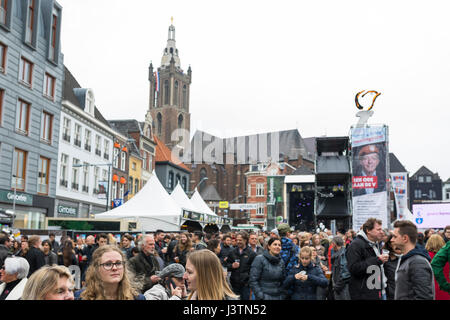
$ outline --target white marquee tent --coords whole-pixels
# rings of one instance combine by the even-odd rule
[[[196,207],[188,197],[182,188],[179,182],[175,188],[170,195],[173,200],[182,208],[186,210],[201,213],[206,213]]]
[[[213,216],[217,217],[217,214],[209,208],[209,207],[205,202],[201,196],[197,189],[195,189],[195,191],[190,200],[197,208],[203,212]]]
[[[95,215],[95,218],[116,219],[132,219],[134,218],[140,222],[140,229],[147,231],[156,231],[158,228],[166,231],[178,231],[180,228],[182,209],[167,192],[160,182],[154,170],[153,175],[139,192],[131,199],[122,205],[109,211]]]

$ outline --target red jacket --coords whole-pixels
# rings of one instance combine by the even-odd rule
[[[435,300],[450,300],[450,293],[448,293],[439,289],[439,286],[435,278],[434,283],[435,281]],[[449,279],[449,263],[447,263],[444,267],[443,273],[447,281],[450,282]],[[433,259],[436,253],[429,251],[428,252],[430,256],[432,260]]]

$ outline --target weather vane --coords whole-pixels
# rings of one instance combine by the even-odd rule
[[[377,98],[377,97],[382,94],[374,90],[370,90],[370,91],[363,90],[363,91],[358,92],[355,97],[355,102],[356,106],[360,111],[355,115],[360,118],[356,126],[357,127],[361,127],[365,126],[368,120],[374,113],[372,109]],[[359,100],[361,98],[359,97],[364,98],[367,94],[371,94],[373,96],[371,104],[366,111],[365,109],[364,111],[364,106],[362,106]]]

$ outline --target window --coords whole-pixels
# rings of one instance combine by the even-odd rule
[[[66,189],[68,185],[67,178],[67,169],[68,159],[68,155],[64,154],[61,154],[61,159],[60,178],[60,186],[66,187]]]
[[[78,175],[79,169],[78,167],[74,167],[74,165],[79,165],[80,163],[81,162],[77,159],[75,158],[73,159],[72,174],[72,190],[74,190],[78,191],[79,189],[79,179]]]
[[[415,198],[418,199],[422,197],[422,195],[421,190],[415,190],[414,195]]]
[[[176,174],[176,179],[175,184],[178,184],[180,182],[181,178],[182,177],[178,174]]]
[[[118,183],[117,182],[113,182],[112,189],[112,196],[111,194],[112,199],[118,199],[116,198],[117,196]]]
[[[105,139],[104,142],[104,159],[108,160],[109,158],[109,141]]]
[[[182,93],[183,97],[182,97],[183,99],[183,106],[181,106],[185,109],[187,109],[187,88],[185,84],[183,87],[183,95]]]
[[[166,80],[164,82],[164,104],[169,104],[169,82],[170,81]]]
[[[136,170],[136,162],[132,162],[132,170]]]
[[[54,99],[55,95],[55,90],[56,78],[47,73],[45,73],[44,82],[44,96],[52,100]]]
[[[29,0],[28,9],[28,18],[26,32],[26,42],[32,44],[33,35],[34,23],[35,4],[35,0]]]
[[[168,187],[168,188],[172,190],[174,186],[173,184],[174,182],[174,176],[173,172],[169,172]]]
[[[125,171],[126,167],[126,152],[123,152],[122,150],[121,155],[121,168],[119,168],[123,171]]]
[[[3,111],[4,90],[2,89],[0,89],[0,127],[2,122],[1,119],[2,121],[2,113],[3,115],[2,109]]]
[[[174,105],[178,105],[178,100],[179,90],[179,86],[178,81],[175,81],[174,96]]]
[[[95,101],[93,93],[91,90],[88,90],[86,97],[86,112],[90,113],[90,114],[94,115],[94,111]]]
[[[27,152],[19,149],[14,149],[13,162],[13,166],[12,189],[16,188],[16,190],[25,191],[26,172]]]
[[[19,81],[23,84],[29,87],[33,86],[32,85],[32,83],[33,63],[23,57],[22,56],[20,63],[19,77]]]
[[[432,180],[431,176],[426,176],[426,181],[427,183],[431,183],[432,181]]]
[[[74,145],[81,147],[81,125],[75,123],[74,134]]]
[[[16,130],[21,133],[28,135],[29,125],[30,108],[30,104],[20,99],[18,101],[16,112]]]
[[[139,191],[139,179],[135,179],[135,192],[133,193],[137,194]]]
[[[102,181],[108,181],[108,170],[104,169],[102,171]]]
[[[250,183],[248,186],[248,192],[247,196],[250,197],[251,197],[251,190],[252,186]]]
[[[47,143],[51,143],[52,137],[52,131],[53,115],[50,114],[44,111],[43,110],[41,121],[41,140]]]
[[[44,157],[40,157],[39,162],[38,184],[38,186],[37,190],[39,194],[48,194],[49,176],[50,163],[50,159]]]
[[[182,180],[182,187],[184,191],[187,191],[187,181],[186,177],[183,177]]]
[[[433,199],[436,198],[436,193],[435,191],[430,189],[429,192],[429,199]]]
[[[56,46],[57,40],[57,30],[58,18],[57,14],[54,13],[52,16],[52,20],[51,37],[50,36],[51,41],[51,45],[49,57],[51,61],[56,61],[57,51]]]
[[[181,129],[183,128],[183,116],[180,114],[178,118],[178,128]]]
[[[152,168],[152,156],[149,152],[147,161],[148,163],[148,170],[150,171],[154,170]]]
[[[70,138],[71,130],[71,120],[65,117],[64,116],[63,125],[63,140],[69,142],[70,144],[70,142],[71,136]]]
[[[90,152],[91,150],[91,131],[86,129],[85,132],[85,144],[84,146],[85,150]]]
[[[0,42],[0,72],[2,73],[6,73],[6,64],[7,50],[7,46]],[[0,16],[1,18],[1,14],[0,12]]]
[[[114,148],[113,154],[114,152],[113,157],[114,161],[113,162],[113,166],[116,168],[118,168],[118,159],[119,161],[118,157],[119,151],[117,148]]]
[[[89,164],[85,162],[84,161],[83,170],[83,181],[82,192],[84,192],[88,193],[89,191]]]
[[[265,204],[263,203],[259,203],[257,209],[256,215],[264,215],[265,211]]]
[[[157,131],[159,136],[161,136],[162,130],[162,117],[161,113],[158,113],[157,116]]]
[[[119,199],[124,199],[124,195],[125,185],[123,184],[120,185],[119,195]]]
[[[141,151],[143,159],[142,165],[142,169],[147,170],[147,160],[148,162],[147,156],[147,152],[145,151]]]
[[[419,183],[423,183],[424,181],[424,177],[423,176],[419,176],[418,179]]]
[[[101,137],[98,135],[96,135],[95,142],[96,146],[95,153],[97,156],[101,156]]]
[[[257,197],[261,197],[264,196],[264,184],[262,183],[257,183],[256,186],[256,195]]]
[[[128,188],[129,192],[133,193],[133,177],[129,177],[129,181]]]
[[[0,0],[0,24],[6,24],[6,19],[8,7],[8,0]]]
[[[99,178],[99,174],[100,168],[96,166],[94,166],[94,185],[93,183],[94,189],[94,193],[98,193]]]

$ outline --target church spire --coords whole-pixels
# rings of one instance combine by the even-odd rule
[[[180,60],[178,54],[178,50],[176,47],[175,32],[175,28],[173,24],[173,17],[171,17],[171,25],[169,26],[168,35],[167,45],[165,49],[164,50],[163,56],[161,62],[161,66],[169,66],[172,58],[175,60],[175,66],[179,68],[180,68]]]

